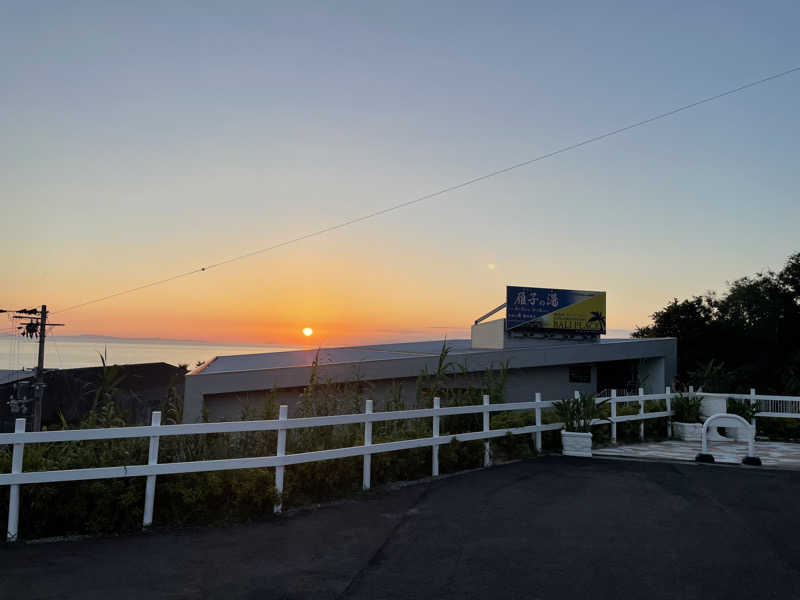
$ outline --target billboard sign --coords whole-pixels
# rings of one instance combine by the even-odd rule
[[[606,292],[507,286],[506,311],[506,329],[511,330],[523,326],[546,330],[550,330],[604,334],[606,330]]]

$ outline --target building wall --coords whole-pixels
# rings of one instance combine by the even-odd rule
[[[504,401],[509,402],[533,401],[537,392],[541,392],[543,400],[555,400],[570,396],[577,390],[582,393],[596,393],[597,367],[589,364],[591,377],[588,383],[570,382],[570,365],[509,369],[504,390]],[[205,395],[206,416],[212,421],[225,420],[238,420],[246,416],[250,418],[263,418],[265,400],[270,397],[275,398],[275,407],[284,404],[288,406],[290,416],[296,415],[303,389],[299,388],[278,389],[271,394],[265,390]],[[375,411],[385,410],[388,402],[394,399],[399,400],[406,407],[415,407],[417,378],[404,378],[395,380],[380,380],[368,382],[361,397],[373,399]],[[455,387],[466,387],[478,385],[477,374],[465,376],[455,374],[449,382]]]
[[[483,348],[500,349],[504,347],[504,335],[505,337],[504,319],[498,319],[493,321],[489,321],[473,325],[471,331],[472,348]]]
[[[669,338],[608,343],[540,344],[527,348],[497,350],[454,356],[453,360],[475,374],[508,362],[509,371],[505,396],[507,401],[532,400],[534,392],[541,392],[544,400],[552,400],[571,395],[576,390],[586,393],[597,392],[597,364],[616,361],[638,361],[640,371],[646,375],[646,388],[650,391],[663,391],[664,385],[670,385],[676,369],[676,340]],[[313,373],[310,366],[208,373],[201,371],[187,376],[184,410],[184,422],[196,422],[202,418],[203,410],[212,419],[241,419],[242,405],[255,407],[263,404],[264,390],[277,389],[279,404],[288,404],[293,415],[300,393]],[[345,363],[320,366],[317,374],[321,379],[339,382],[352,381],[357,371],[362,381],[370,381],[374,389],[369,393],[376,402],[376,410],[380,410],[391,397],[392,381],[402,385],[401,397],[406,406],[412,406],[415,398],[417,376],[422,370],[435,371],[439,357],[428,355],[400,359],[365,361],[357,364]],[[592,365],[590,380],[585,383],[569,382],[569,368],[579,365]]]
[[[591,378],[588,383],[570,382],[570,365],[558,366],[523,368],[509,371],[504,392],[506,402],[518,402],[531,401],[535,399],[535,393],[541,393],[543,400],[550,401],[572,396],[575,390],[585,394],[596,393],[597,370],[595,365],[590,365]]]
[[[261,418],[265,400],[270,396],[274,397],[274,406],[287,405],[290,417],[295,416],[302,397],[303,388],[288,388],[276,390],[272,393],[262,390],[238,393],[227,393],[206,395],[204,399],[206,414],[211,421],[224,420],[240,420],[246,412],[252,417],[256,415]],[[389,401],[395,398],[407,407],[413,407],[416,401],[416,377],[393,380],[382,380],[366,382],[362,397],[374,400],[374,410],[379,411],[385,410]],[[359,410],[364,408],[362,403]]]

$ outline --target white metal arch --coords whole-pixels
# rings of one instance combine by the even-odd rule
[[[748,433],[748,446],[747,457],[744,462],[747,464],[760,464],[754,453],[755,431],[755,427],[749,423],[742,417],[738,415],[726,413],[719,413],[711,416],[704,422],[701,435],[702,445],[701,454],[697,456],[699,461],[701,456],[709,457],[708,461],[713,463],[713,458],[708,452],[708,431],[711,426],[731,428],[745,428]]]

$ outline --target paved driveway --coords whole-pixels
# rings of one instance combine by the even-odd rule
[[[546,457],[375,494],[370,499],[296,513],[277,520],[220,529],[203,529],[61,543],[25,544],[0,549],[0,598],[437,598],[594,598],[625,599],[796,598],[800,591],[800,473],[737,467]]]

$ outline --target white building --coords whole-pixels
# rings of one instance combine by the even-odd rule
[[[450,351],[447,360],[462,365],[465,373],[479,373],[507,362],[508,369],[504,392],[506,402],[532,400],[535,392],[541,392],[544,400],[552,400],[571,395],[575,389],[585,393],[595,393],[614,388],[644,387],[648,393],[662,392],[675,376],[677,341],[673,338],[629,339],[601,339],[597,336],[543,333],[532,331],[505,331],[505,318],[473,325],[471,339],[446,341]],[[204,409],[211,420],[238,420],[245,404],[260,405],[267,390],[276,390],[279,404],[287,404],[293,410],[303,389],[309,382],[317,350],[303,350],[272,353],[216,357],[186,376],[184,422],[194,422],[200,419]],[[321,381],[367,381],[373,386],[372,395],[378,411],[389,397],[393,385],[401,384],[403,400],[415,398],[417,378],[423,370],[436,371],[443,341],[429,341],[320,349],[318,372]]]

